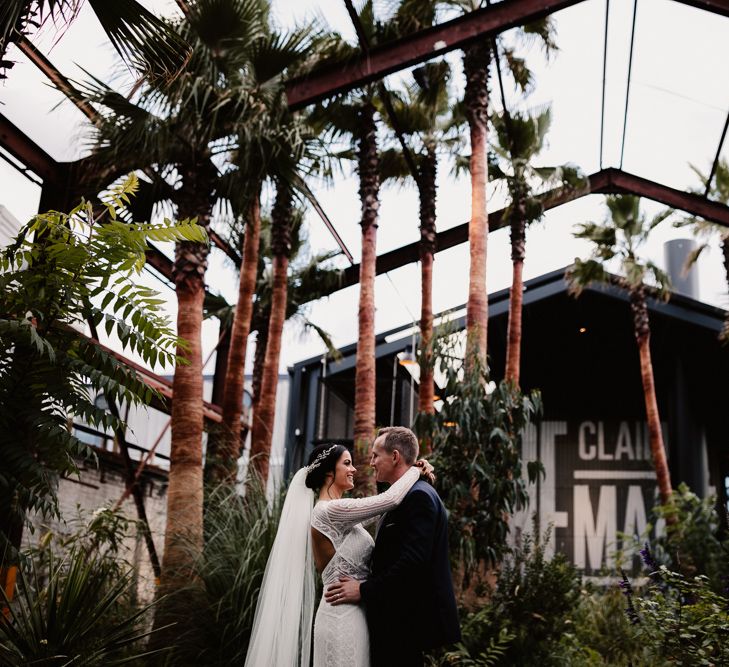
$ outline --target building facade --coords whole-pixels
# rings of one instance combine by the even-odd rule
[[[540,389],[544,405],[544,415],[523,434],[523,460],[540,460],[547,476],[531,489],[530,510],[514,518],[515,533],[528,527],[535,512],[540,530],[553,526],[552,548],[563,552],[588,574],[595,575],[611,564],[614,551],[620,546],[620,534],[640,535],[663,527],[648,525],[656,497],[656,483],[650,455],[638,354],[627,293],[617,288],[588,288],[579,299],[569,295],[563,269],[525,283],[521,383],[523,390]],[[729,391],[729,349],[717,340],[726,312],[675,292],[669,302],[650,300],[651,344],[658,400],[674,489],[682,481],[702,497],[714,490],[725,504],[729,473],[729,413],[724,409]],[[291,395],[286,448],[288,472],[302,465],[313,445],[330,440],[351,444],[354,385],[355,345],[341,349],[342,358],[335,362],[320,358],[306,360],[291,367]],[[418,370],[408,362],[417,344],[415,327],[410,325],[377,336],[377,426],[413,424],[413,406],[417,409]],[[507,289],[489,296],[489,362],[493,380],[503,378],[509,293]],[[457,309],[445,317],[457,332],[465,326],[464,311]]]

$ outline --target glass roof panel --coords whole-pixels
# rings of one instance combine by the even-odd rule
[[[626,171],[682,189],[699,185],[687,164],[691,162],[707,173],[714,158],[729,105],[729,19],[669,0],[639,0],[623,167]],[[529,108],[552,104],[553,122],[541,164],[577,163],[587,174],[599,170],[605,7],[605,0],[588,0],[554,15],[560,52],[548,62],[535,46],[526,52],[537,83],[529,98],[522,99],[507,76],[505,80],[506,108]],[[8,54],[17,63],[0,89],[0,111],[57,160],[72,160],[83,154],[84,116],[46,83],[45,77],[14,48]],[[82,68],[125,89],[130,83],[121,71],[119,61],[87,4],[76,21],[59,36],[50,25],[32,40],[69,79],[84,79]],[[588,197],[547,213],[543,222],[529,231],[525,279],[564,266],[585,248],[571,237],[572,223],[603,217],[602,197]],[[633,3],[610,3],[603,166],[619,166],[622,140]],[[413,187],[382,189],[377,250],[379,254],[418,240],[418,199]],[[378,331],[409,321],[419,312],[419,270],[416,263],[377,278]],[[361,254],[357,181],[347,170],[332,186],[310,185],[357,262]],[[468,248],[465,244],[436,255],[434,309],[443,310],[466,301]],[[357,288],[349,288],[311,306],[309,317],[333,332],[336,344],[351,342],[356,336]],[[274,0],[274,15],[286,26],[318,14],[351,41],[355,36],[342,0]],[[438,229],[466,223],[470,215],[470,188],[467,175],[456,180],[450,173],[452,163],[445,160],[439,172]],[[18,185],[19,173],[0,160],[0,202],[23,220],[37,207],[38,189],[34,184]],[[507,230],[493,233],[489,246],[489,291],[506,287],[511,279]],[[702,298],[724,303],[720,257],[715,251],[702,260]],[[219,251],[214,249],[208,284],[235,300],[235,273]],[[307,212],[308,239],[313,252],[338,247],[314,211]],[[175,0],[144,0],[145,6],[160,14],[178,13]],[[453,66],[456,91],[460,95],[464,85],[459,51],[445,56]],[[301,341],[301,333],[290,332],[299,359],[319,344]],[[503,193],[491,187],[490,211],[503,206]],[[502,108],[496,79],[492,76],[491,107]],[[378,17],[387,17],[391,0],[375,0]],[[406,71],[386,78],[392,89],[410,74]],[[667,232],[649,250],[662,263],[662,243]],[[506,44],[515,44],[513,30],[502,37]],[[723,156],[729,159],[729,145],[724,145]]]

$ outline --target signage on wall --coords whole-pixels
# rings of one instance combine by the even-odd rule
[[[544,465],[546,477],[540,484],[538,501],[532,491],[529,514],[537,510],[542,532],[550,523],[553,527],[552,547],[566,554],[571,561],[589,575],[596,575],[614,565],[613,556],[620,543],[620,534],[640,536],[645,535],[651,511],[656,502],[656,479],[652,464],[647,426],[643,421],[586,419],[571,421],[544,421],[528,430],[524,439],[524,460],[540,459]],[[660,523],[651,529],[660,532],[663,528]]]

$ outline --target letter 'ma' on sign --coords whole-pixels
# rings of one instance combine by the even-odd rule
[[[615,485],[600,486],[597,513],[593,512],[588,485],[575,485],[573,489],[574,525],[574,563],[576,567],[584,569],[588,567],[593,570],[599,570],[603,565],[603,556],[606,564],[609,568],[614,564],[610,548],[615,546],[616,536],[617,496]],[[589,566],[587,562],[589,557]]]

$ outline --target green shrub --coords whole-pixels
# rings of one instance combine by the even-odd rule
[[[57,665],[90,666],[119,664],[151,655],[144,647],[151,619],[149,613],[150,607],[136,606],[135,573],[131,565],[123,560],[122,541],[133,524],[120,514],[107,509],[99,509],[86,521],[78,520],[76,530],[65,536],[47,532],[34,548],[21,553],[15,596],[11,602],[0,588],[0,598],[8,608],[8,622],[0,622],[0,665],[19,665],[38,664],[50,667]]]
[[[651,551],[658,562],[665,564],[669,569],[683,573],[688,576],[705,575],[714,591],[721,594],[729,582],[729,528],[726,524],[726,510],[723,510],[723,517],[718,514],[716,497],[699,498],[683,483],[674,491],[671,505],[657,506],[654,510],[656,515],[664,518],[672,511],[677,521],[673,524],[667,524],[665,533],[651,543]]]
[[[434,346],[436,365],[445,376],[444,403],[439,413],[433,416],[419,416],[418,428],[433,444],[433,463],[437,471],[436,486],[449,512],[449,538],[453,562],[462,568],[465,585],[478,567],[497,565],[508,551],[509,515],[526,507],[528,503],[526,480],[522,473],[521,440],[523,431],[542,409],[538,391],[525,396],[511,383],[503,382],[494,387],[489,380],[487,369],[476,356],[467,369],[458,348],[457,336],[439,335]],[[534,462],[527,464],[530,481],[535,481],[542,464]]]
[[[579,602],[581,587],[581,576],[562,554],[557,554],[550,559],[545,556],[545,550],[550,538],[548,530],[541,540],[526,535],[521,546],[517,548],[504,560],[499,574],[496,588],[489,603],[481,609],[462,618],[462,643],[453,651],[446,653],[440,660],[440,665],[459,664],[486,665],[563,665],[566,648],[561,642],[563,635],[571,630],[573,623],[572,617]]]
[[[729,665],[729,598],[715,593],[711,588],[708,578],[702,575],[691,577],[670,570],[664,566],[655,567],[650,553],[647,549],[643,555],[650,572],[650,582],[644,591],[635,594],[627,577],[623,575],[622,585],[627,601],[627,614],[634,626],[639,639],[643,642],[656,664],[669,665]]]
[[[631,564],[626,554],[640,554],[640,571],[647,567],[648,580],[639,579],[635,589],[623,572],[619,588],[585,591],[574,619],[574,630],[564,643],[571,646],[571,664],[584,665],[601,664],[634,666],[680,664],[727,664],[726,645],[729,641],[726,590],[729,567],[729,544],[723,520],[717,513],[716,498],[700,499],[683,484],[675,490],[670,504],[655,507],[653,521],[672,515],[675,519],[658,538],[648,541],[651,525],[640,540],[625,536],[624,551],[618,553],[618,562],[627,567]]]
[[[497,637],[490,634],[486,629],[491,623],[490,607],[486,607],[470,615],[464,620],[462,629],[464,636],[469,638],[470,650],[464,642],[459,643],[454,650],[447,652],[441,660],[432,659],[430,665],[458,665],[464,667],[495,667],[503,663],[506,652],[515,637],[504,627],[500,628]],[[475,640],[477,636],[483,636],[482,644]]]
[[[625,601],[619,587],[615,585],[605,588],[588,585],[581,591],[578,604],[572,615],[571,630],[563,636],[562,645],[569,665],[579,666],[608,665],[642,667],[654,664],[650,659],[638,634],[625,613]]]

